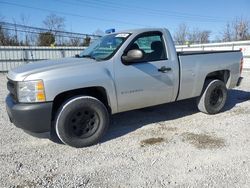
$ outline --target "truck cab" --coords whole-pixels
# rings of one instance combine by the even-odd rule
[[[152,29],[144,32],[143,31],[131,32],[133,33],[131,37],[121,48],[118,52],[114,60],[114,67],[116,87],[117,94],[118,108],[119,112],[165,103],[174,101],[178,92],[179,74],[179,64],[173,41],[167,30],[156,30]],[[125,58],[130,50],[139,50],[142,52],[143,58],[136,60],[130,60]]]

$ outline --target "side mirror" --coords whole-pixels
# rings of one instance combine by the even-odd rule
[[[122,61],[125,63],[131,63],[136,62],[142,59],[143,57],[143,52],[141,50],[137,49],[132,49],[134,50],[129,50],[127,53],[127,55],[123,55],[122,57]]]

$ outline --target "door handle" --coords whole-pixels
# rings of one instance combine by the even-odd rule
[[[172,70],[170,67],[163,66],[157,70],[160,72],[165,73]]]

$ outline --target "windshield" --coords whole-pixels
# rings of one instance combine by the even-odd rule
[[[128,38],[130,34],[128,33],[118,33],[120,34],[115,34],[107,35],[101,38],[94,42],[87,48],[82,52],[80,53],[80,57],[87,57],[92,58],[98,60],[105,60],[111,58],[120,47],[123,43]]]

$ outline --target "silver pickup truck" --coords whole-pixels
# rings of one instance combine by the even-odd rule
[[[97,143],[108,128],[111,113],[112,114],[196,97],[198,109],[206,114],[215,114],[222,110],[227,98],[227,90],[240,84],[243,59],[241,51],[185,52],[177,52],[168,29],[159,29],[151,28],[147,29],[130,30],[107,35],[94,42],[80,54],[74,57],[55,60],[48,60],[24,65],[8,72],[7,79],[9,94],[6,99],[7,111],[11,121],[18,127],[28,131],[38,133],[55,131],[59,139],[64,143],[74,147],[84,147]]]

